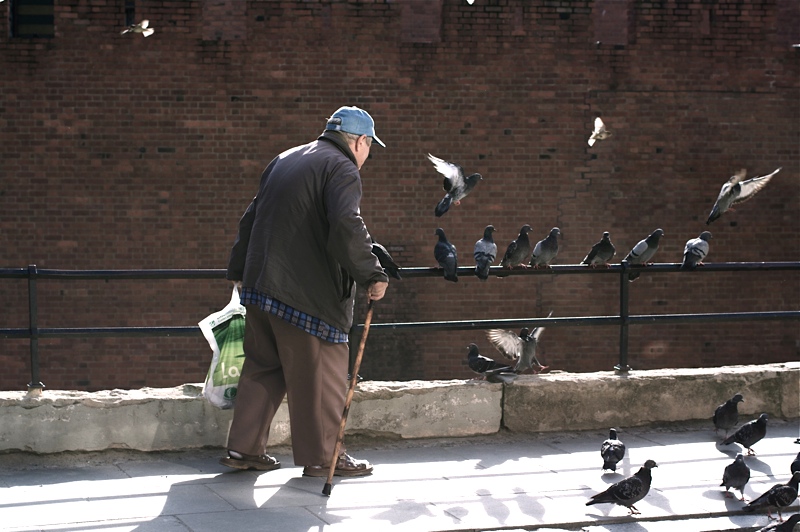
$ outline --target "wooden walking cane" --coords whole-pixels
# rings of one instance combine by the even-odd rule
[[[327,496],[330,496],[332,489],[332,479],[334,475],[340,449],[343,441],[346,423],[352,399],[357,382],[358,374],[373,313],[373,308],[374,300],[370,300],[368,304],[363,330],[358,351],[351,371],[351,375],[339,430],[326,483],[323,488],[322,493]]]

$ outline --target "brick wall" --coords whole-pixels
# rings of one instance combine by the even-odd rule
[[[685,240],[699,234],[722,183],[739,167],[754,175],[784,168],[758,197],[714,223],[709,261],[797,261],[800,247],[800,94],[799,9],[795,1],[628,1],[462,0],[134,1],[135,20],[149,19],[155,35],[123,34],[127,2],[58,0],[54,39],[16,39],[0,24],[0,267],[87,269],[140,268],[224,268],[239,216],[256,190],[261,169],[279,150],[314,139],[337,106],[354,103],[371,111],[388,149],[375,148],[362,173],[365,197],[361,210],[372,233],[406,266],[433,266],[434,229],[443,226],[466,265],[485,224],[493,223],[501,252],[525,222],[532,225],[534,242],[558,225],[564,235],[557,264],[577,264],[605,230],[610,230],[619,258],[657,226],[666,230],[657,262],[679,262]],[[528,276],[488,280],[410,279],[392,283],[387,296],[376,308],[375,321],[511,318],[615,314],[618,296],[615,276]],[[191,325],[226,304],[230,293],[225,281],[42,281],[40,288],[40,326]],[[41,340],[42,381],[50,388],[93,389],[172,385],[204,379],[211,352],[199,338],[147,339]],[[797,323],[764,322],[631,327],[629,363],[636,369],[778,362],[799,358]],[[723,312],[797,309],[800,287],[797,273],[644,276],[631,286],[631,313]],[[482,331],[427,334],[373,333],[361,373],[370,379],[469,378],[464,362],[467,343],[476,342],[485,354],[496,355]],[[614,327],[551,328],[542,337],[541,355],[555,370],[608,370],[617,362],[618,332]],[[439,220],[431,212],[442,194],[441,181],[426,158],[428,151],[485,175],[474,194]],[[0,339],[0,389],[21,389],[29,380],[27,341]],[[27,327],[25,282],[0,278],[0,327]],[[594,116],[602,116],[615,137],[589,148],[586,142]]]

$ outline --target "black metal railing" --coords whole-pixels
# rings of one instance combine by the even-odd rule
[[[583,265],[555,265],[548,269],[505,269],[498,266],[490,268],[490,274],[499,277],[526,275],[616,275],[619,283],[619,314],[611,316],[565,317],[389,323],[371,323],[371,331],[403,330],[443,331],[546,326],[619,326],[619,363],[613,367],[618,372],[628,372],[628,330],[630,325],[701,322],[787,320],[800,320],[800,310],[784,311],[688,314],[629,315],[629,272],[643,270],[623,262],[606,268],[593,269]],[[197,335],[200,331],[198,326],[149,327],[102,327],[42,328],[38,326],[37,284],[39,280],[56,279],[64,280],[209,279],[225,279],[225,269],[119,270],[69,270],[39,269],[33,264],[25,268],[0,268],[0,279],[11,278],[28,279],[29,328],[0,328],[0,338],[29,339],[31,375],[29,389],[44,388],[40,378],[38,340],[44,338],[87,337],[164,337]],[[736,263],[708,263],[694,271],[702,275],[726,272],[800,271],[800,262],[740,262]],[[417,267],[400,269],[404,279],[441,276],[441,269]],[[661,263],[646,266],[648,275],[679,272],[680,263]],[[459,267],[458,275],[468,276],[473,274],[474,267]],[[364,324],[355,324],[350,332],[355,337],[361,330]]]

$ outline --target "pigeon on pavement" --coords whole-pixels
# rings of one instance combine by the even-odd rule
[[[659,228],[654,231],[647,237],[637,243],[624,259],[629,265],[638,266],[646,266],[650,261],[658,249],[660,240],[664,235],[663,230]],[[631,272],[628,276],[630,281],[634,281],[640,276],[640,272]]]
[[[735,426],[738,422],[739,415],[738,412],[738,403],[744,401],[742,394],[736,393],[733,397],[717,407],[712,418],[716,430],[725,430],[725,435],[727,438],[729,430]]]
[[[437,228],[435,234],[439,237],[434,249],[434,255],[439,265],[444,271],[444,278],[449,281],[458,282],[457,271],[457,256],[456,247],[448,241],[442,228]]]
[[[587,506],[600,503],[611,503],[627,507],[631,515],[640,513],[634,505],[646,496],[650,489],[652,478],[651,469],[658,466],[654,460],[647,460],[637,473],[632,476],[613,484],[604,491],[593,496],[586,504]]]
[[[612,136],[612,133],[607,130],[605,125],[603,121],[600,117],[596,117],[594,123],[594,128],[592,133],[588,140],[588,144],[590,147],[594,145],[597,140],[604,140]]]
[[[452,204],[459,205],[461,200],[469,194],[475,186],[482,178],[481,174],[475,173],[465,177],[462,167],[456,164],[445,161],[428,153],[428,158],[434,165],[437,171],[444,176],[443,181],[443,188],[447,194],[442,198],[435,208],[435,216],[440,217],[446,213]]]
[[[544,365],[539,362],[535,355],[536,348],[540,337],[544,330],[544,327],[535,327],[531,333],[528,328],[525,327],[520,330],[519,336],[515,332],[499,329],[491,329],[487,331],[487,336],[490,341],[498,350],[502,354],[507,358],[516,362],[514,369],[514,373],[520,373],[531,368],[536,373],[543,371],[549,367]],[[533,369],[535,363],[538,369]],[[551,310],[548,318],[553,314]]]
[[[603,470],[617,471],[616,470],[617,463],[623,459],[626,451],[626,447],[624,443],[617,438],[617,431],[614,427],[609,430],[609,437],[601,444],[601,455],[603,459]]]
[[[475,270],[475,274],[480,280],[488,280],[490,266],[495,260],[497,253],[497,247],[493,239],[493,233],[496,229],[491,225],[487,225],[484,230],[483,237],[476,242],[474,248],[474,258],[476,263]]]
[[[399,271],[399,266],[396,264],[386,248],[382,245],[374,241],[374,238],[372,241],[372,252],[378,259],[381,266],[387,274],[400,281],[401,277]]]
[[[755,453],[752,449],[753,445],[766,436],[768,416],[766,413],[762,413],[757,419],[749,421],[743,425],[733,434],[722,441],[722,445],[728,445],[735,442],[748,449],[747,455],[754,455]]]
[[[770,179],[783,168],[779,167],[770,174],[743,181],[746,174],[746,169],[741,169],[723,185],[706,223],[709,224],[717,219],[724,213],[729,210],[733,210],[732,207],[742,203],[750,199],[757,193],[766,186]]]
[[[793,462],[791,463],[790,468],[790,472],[793,474],[797,472],[800,472],[800,452],[799,452]]]
[[[703,261],[709,250],[709,240],[713,237],[709,231],[703,231],[698,237],[688,240],[685,245],[683,260],[680,269],[690,271],[695,270],[697,266],[703,266]]]
[[[745,501],[743,491],[750,478],[750,470],[744,461],[743,455],[738,453],[734,461],[725,467],[722,482],[720,485],[726,487],[725,497],[731,497],[729,490],[732,488],[740,491],[741,496],[740,500]]]
[[[518,266],[527,267],[524,263],[530,255],[531,251],[531,247],[528,234],[532,229],[530,225],[526,224],[521,227],[518,237],[510,243],[500,263],[504,267],[513,268]]]
[[[468,354],[467,359],[469,368],[474,372],[485,377],[488,374],[494,374],[502,372],[512,373],[513,368],[507,364],[503,364],[480,354],[478,346],[472,342],[468,347]]]
[[[748,512],[766,509],[769,518],[772,519],[771,509],[776,509],[778,513],[778,520],[782,522],[781,509],[791,505],[798,496],[798,486],[800,483],[800,471],[793,474],[790,480],[785,484],[776,484],[760,496],[743,507],[743,511]]]
[[[758,530],[757,532],[793,532],[800,521],[800,514],[794,514],[784,521],[780,522],[772,523]]]
[[[534,247],[530,262],[530,265],[535,268],[550,268],[550,263],[554,260],[558,253],[558,238],[561,234],[558,227],[553,227],[547,237],[538,242]]]
[[[593,246],[590,251],[580,264],[585,264],[592,268],[600,266],[608,267],[608,262],[616,253],[615,247],[610,240],[610,232],[604,232],[602,239]]]
[[[127,28],[121,32],[121,34],[132,33],[142,33],[143,37],[147,37],[153,34],[155,30],[153,28],[149,28],[149,20],[145,19],[140,22],[140,23],[132,25]]]

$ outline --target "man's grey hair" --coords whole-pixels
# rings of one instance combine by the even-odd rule
[[[360,136],[360,135],[342,131],[333,131],[339,134],[348,143],[352,142],[356,142]],[[367,137],[368,141],[368,145],[372,143],[372,137]]]

